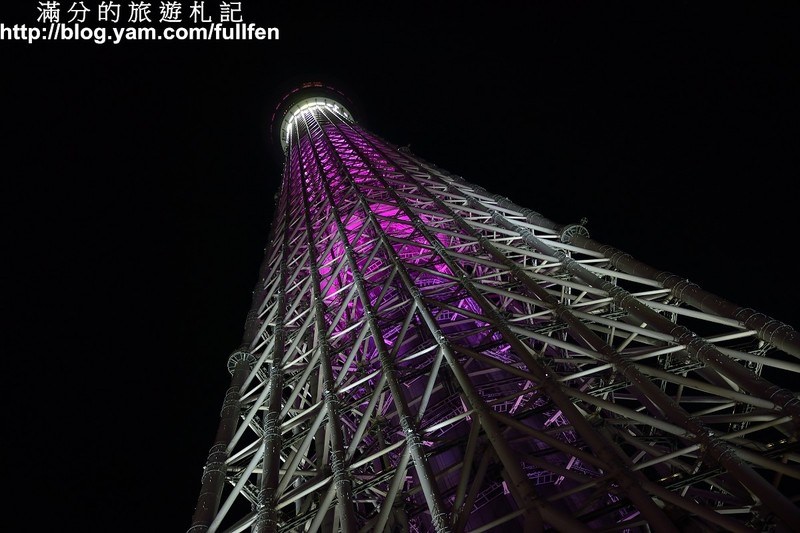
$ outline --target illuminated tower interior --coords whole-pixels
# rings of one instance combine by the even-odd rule
[[[593,240],[582,224],[561,224],[451,173],[361,127],[346,96],[314,82],[289,93],[276,110],[273,127],[285,158],[272,223],[241,346],[227,360],[232,379],[203,476],[200,494],[189,531],[348,531],[706,531],[799,530],[797,437],[800,409],[797,395],[771,377],[800,375],[800,341],[793,327],[709,293],[683,277],[654,268],[613,247]]]

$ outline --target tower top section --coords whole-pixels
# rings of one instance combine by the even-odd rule
[[[276,108],[272,118],[273,134],[278,136],[282,151],[286,150],[291,133],[297,126],[297,122],[304,112],[309,111],[313,113],[323,111],[336,115],[349,122],[355,122],[352,114],[343,102],[347,102],[348,98],[339,91],[320,82],[307,82],[286,94]]]

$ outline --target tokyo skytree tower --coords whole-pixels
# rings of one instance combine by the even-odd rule
[[[800,377],[800,337],[791,326],[711,294],[681,276],[658,270],[613,247],[593,240],[581,224],[562,225],[450,173],[360,127],[342,94],[314,82],[287,94],[273,118],[286,159],[265,254],[241,345],[227,360],[232,378],[202,478],[197,505],[188,532],[320,532],[645,531],[800,531],[798,500],[800,403],[797,394],[765,377],[776,373],[791,384]]]

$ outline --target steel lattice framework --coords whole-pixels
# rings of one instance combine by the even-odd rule
[[[294,92],[278,116],[286,160],[269,241],[245,330],[245,344],[228,359],[232,377],[190,531],[542,531],[800,531],[797,490],[799,397],[765,376],[800,376],[800,338],[790,326],[710,294],[684,278],[655,269],[612,247],[593,241],[581,224],[562,226],[447,172],[361,128],[335,94],[317,87]]]

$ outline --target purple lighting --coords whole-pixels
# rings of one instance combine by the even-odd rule
[[[373,377],[340,399],[366,407],[383,375],[378,345],[367,337],[358,344],[358,325],[367,319],[367,306],[375,311],[373,317],[380,326],[382,344],[391,352],[395,368],[408,378],[403,380],[411,407],[424,391],[427,375],[438,351],[432,332],[416,317],[404,328],[414,300],[409,288],[393,272],[399,263],[423,298],[438,303],[430,307],[439,331],[463,347],[510,366],[521,364],[512,347],[484,316],[482,308],[459,281],[462,270],[456,275],[436,247],[440,246],[461,255],[479,254],[479,245],[461,237],[459,227],[417,195],[419,186],[410,180],[404,167],[414,164],[377,138],[355,126],[340,121],[326,122],[324,109],[302,111],[289,144],[287,169],[283,186],[289,198],[306,194],[318,261],[320,292],[324,297],[326,325],[332,333],[330,343],[337,371],[356,375],[374,370]],[[463,451],[452,447],[436,450],[441,438],[452,439],[465,437],[468,407],[463,400],[440,386],[432,393],[421,427],[434,427],[436,439],[424,439],[425,446],[434,454],[433,475],[442,477],[442,484],[457,483],[457,476],[448,472],[464,461]],[[474,379],[482,397],[492,409],[501,412],[521,412],[538,399],[542,412],[539,425],[530,417],[523,422],[542,431],[569,425],[559,413],[547,408],[533,380],[515,379],[494,383],[477,373]],[[377,411],[386,424],[379,435],[365,434],[358,445],[367,453],[404,440],[393,399],[388,398],[379,405]],[[468,273],[476,282],[499,283],[488,264],[470,264]],[[500,481],[488,483],[483,496],[508,500],[504,513],[515,507],[509,490],[494,490]],[[601,475],[598,470],[572,457],[571,468],[596,478]],[[401,460],[401,453],[388,452],[383,458],[383,465],[396,468]],[[573,431],[568,428],[553,434],[568,444],[578,440]],[[584,503],[582,495],[563,498],[562,504],[575,509]],[[522,313],[525,306],[511,298],[504,306],[508,312]],[[353,289],[360,279],[369,302],[362,302]],[[539,453],[549,448],[533,441],[525,446],[529,452]],[[531,469],[524,475],[541,483],[541,470]],[[345,253],[349,245],[356,269],[351,268]],[[360,473],[366,477],[374,468],[370,463]],[[569,486],[562,475],[557,485]],[[383,154],[391,152],[395,160],[391,161]],[[491,514],[488,508],[475,516]],[[550,449],[551,457],[561,453]],[[564,465],[571,460],[564,455]]]
[[[800,366],[789,359],[769,359],[766,352],[779,346],[800,358],[791,329],[753,328],[736,318],[745,311],[592,239],[581,225],[562,226],[443,170],[361,128],[332,91],[314,84],[282,105],[280,137],[286,160],[273,225],[242,348],[230,358],[233,380],[224,412],[217,441],[212,451],[192,533],[215,530],[223,523],[233,530],[276,531],[623,531],[744,530],[800,522],[796,507],[781,491],[784,478],[798,478],[794,446],[800,412],[796,396],[759,376],[763,366],[800,373]]]

